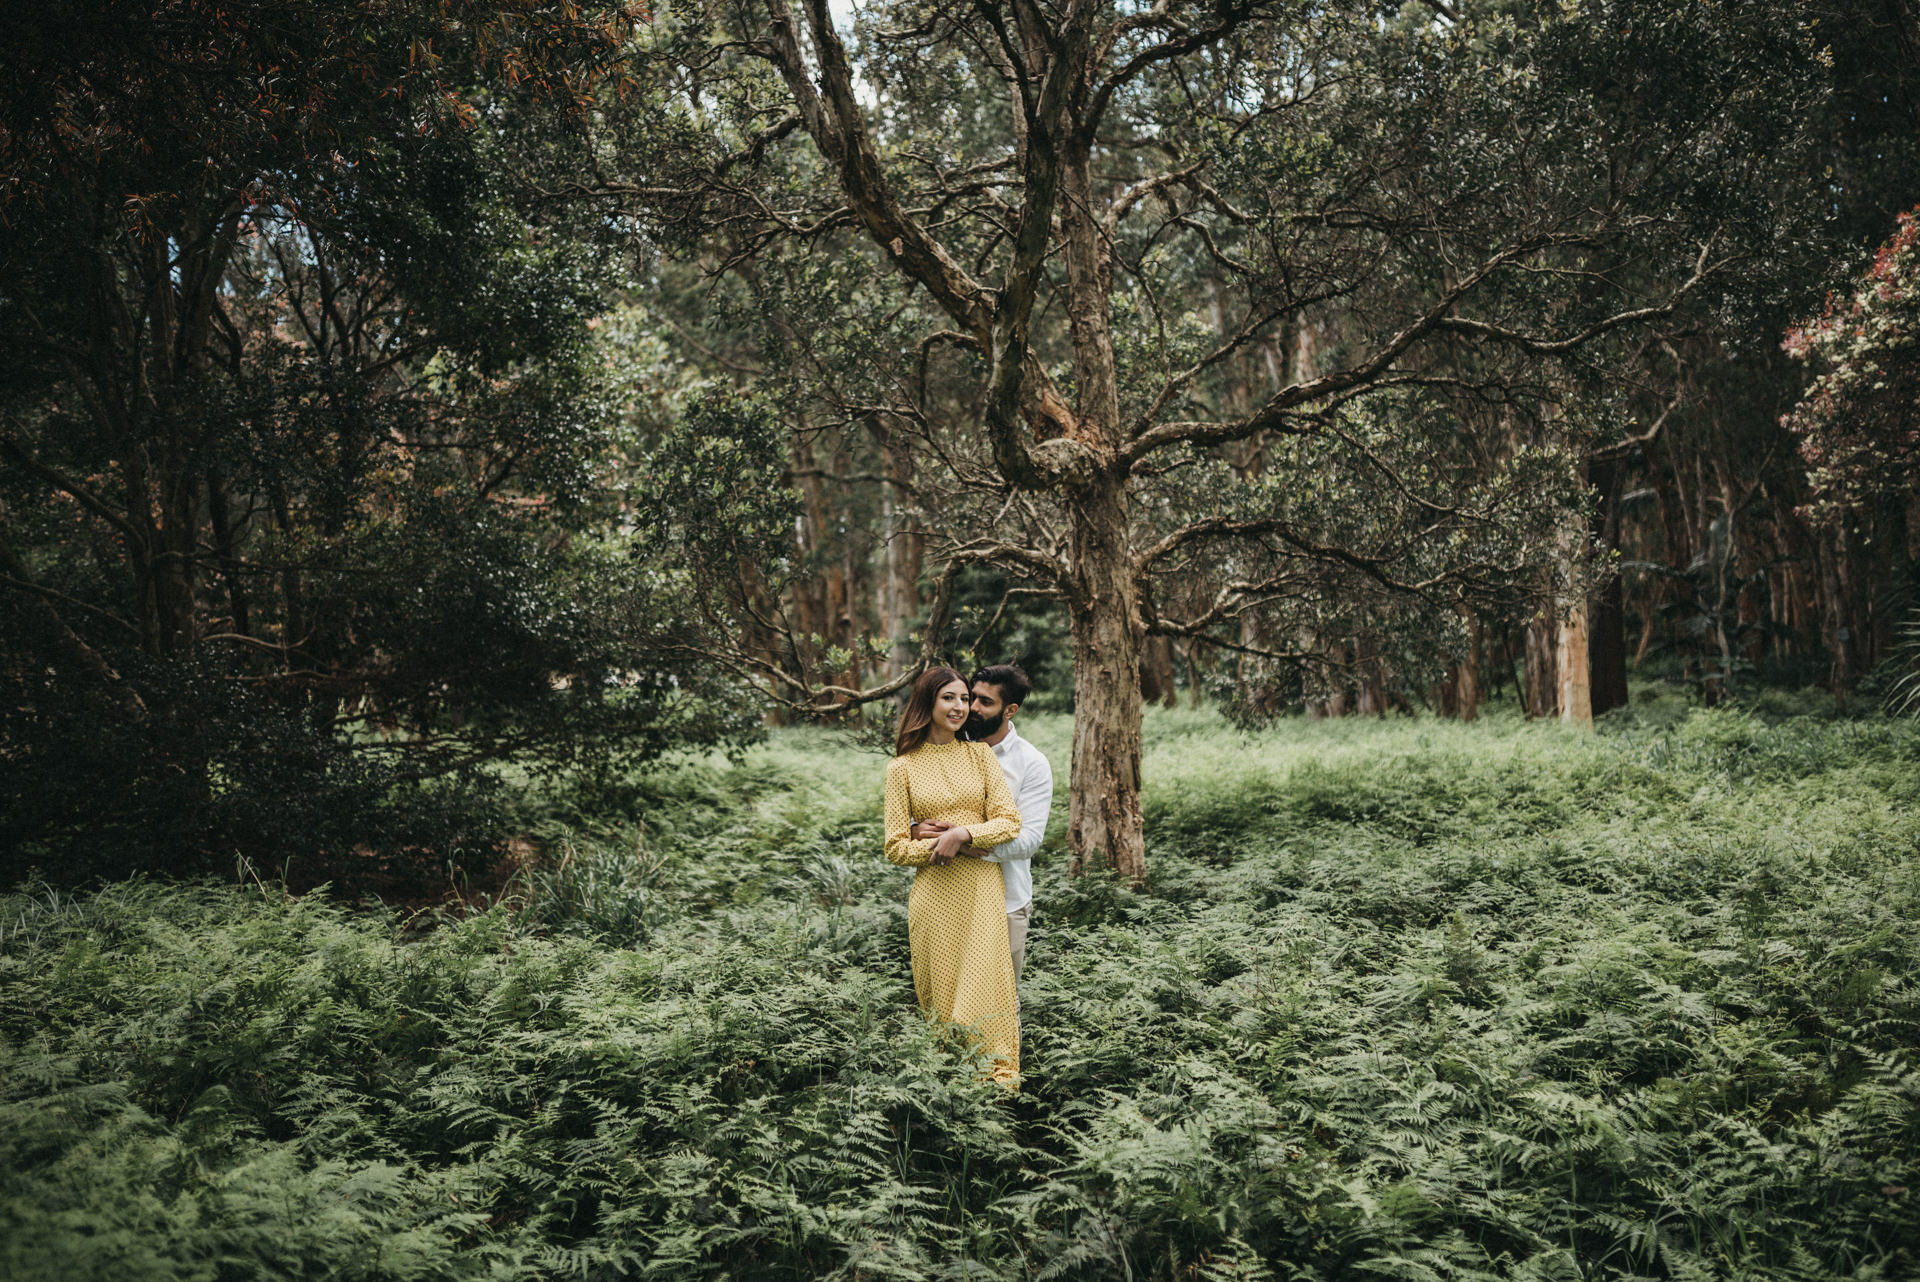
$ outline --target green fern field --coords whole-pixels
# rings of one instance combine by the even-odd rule
[[[36,884],[0,899],[0,1271],[6,1279],[1095,1278],[1099,1279],[1920,1278],[1920,731],[1909,723],[1680,712],[1582,734],[1516,720],[1295,722],[1247,736],[1209,714],[1148,717],[1149,884],[1140,892],[1064,873],[1066,721],[1023,722],[1054,759],[1063,794],[1035,871],[1039,892],[1024,992],[1024,1090],[1007,1098],[915,1012],[908,969],[904,872],[878,858],[879,758],[826,731],[784,731],[741,761],[685,763],[587,803],[550,797],[533,818],[552,858],[493,907],[433,926],[262,889],[127,882],[75,897]]]

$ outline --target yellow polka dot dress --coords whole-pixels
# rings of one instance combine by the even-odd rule
[[[972,1030],[994,1059],[994,1080],[1013,1087],[1019,1074],[1018,998],[1010,954],[1003,875],[999,865],[965,854],[944,866],[931,865],[932,841],[910,839],[911,823],[928,819],[967,827],[975,850],[1001,845],[1019,835],[1020,818],[997,761],[986,744],[955,742],[942,745],[927,744],[888,763],[885,790],[885,856],[891,863],[918,868],[909,899],[909,932],[916,994],[924,1012]]]

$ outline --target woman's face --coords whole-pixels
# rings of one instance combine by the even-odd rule
[[[970,711],[970,689],[964,681],[955,680],[942,687],[936,696],[933,711],[933,726],[954,735],[964,726]]]

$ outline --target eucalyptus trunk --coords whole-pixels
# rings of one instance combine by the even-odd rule
[[[1565,618],[1559,621],[1557,631],[1556,673],[1557,677],[1556,708],[1561,721],[1591,729],[1593,724],[1593,710],[1591,698],[1588,620],[1584,602],[1573,603]]]
[[[1128,498],[1124,477],[1107,473],[1072,495],[1072,560],[1068,593],[1075,685],[1075,726],[1071,770],[1069,840],[1075,871],[1104,862],[1125,878],[1138,882],[1145,874],[1141,797],[1142,699],[1138,678],[1144,635],[1128,537]]]
[[[1629,703],[1627,679],[1625,604],[1621,575],[1615,570],[1588,596],[1590,683],[1591,709],[1596,716]],[[1622,535],[1620,507],[1627,469],[1617,458],[1589,461],[1589,482],[1600,498],[1591,523],[1591,532],[1599,546],[1618,554]]]
[[[1557,624],[1550,607],[1526,623],[1524,630],[1525,713],[1530,717],[1551,717],[1557,712]]]

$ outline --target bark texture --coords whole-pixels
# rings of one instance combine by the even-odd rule
[[[1589,637],[1589,681],[1592,713],[1596,716],[1628,704],[1624,593],[1619,573],[1613,573],[1588,597]],[[1612,459],[1589,464],[1589,479],[1600,498],[1591,532],[1602,547],[1617,553],[1621,535],[1620,504],[1626,472],[1624,464]]]
[[[1528,717],[1551,717],[1557,712],[1557,624],[1550,614],[1543,614],[1527,623],[1524,630],[1524,700]]]
[[[1567,610],[1566,617],[1558,622],[1556,642],[1557,713],[1562,722],[1591,728],[1594,721],[1589,681],[1589,661],[1588,626],[1585,608],[1582,604]]]
[[[1074,519],[1069,589],[1069,606],[1074,657],[1076,716],[1071,769],[1069,839],[1076,873],[1095,863],[1107,863],[1120,875],[1137,882],[1145,873],[1140,777],[1142,699],[1138,678],[1144,633],[1128,541],[1128,504],[1123,476],[1111,473],[1071,497]]]

